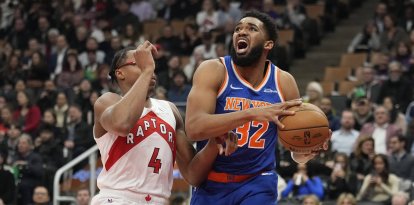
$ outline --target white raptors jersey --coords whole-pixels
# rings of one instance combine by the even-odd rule
[[[172,175],[175,156],[175,135],[176,121],[172,110],[168,102],[154,99],[150,99],[152,104],[151,108],[144,108],[142,115],[135,125],[130,131],[128,136],[116,136],[111,133],[107,133],[99,138],[95,138],[101,154],[102,163],[104,167],[97,180],[97,184],[100,190],[109,193],[118,193],[135,201],[151,202],[165,204],[170,196],[173,179]]]

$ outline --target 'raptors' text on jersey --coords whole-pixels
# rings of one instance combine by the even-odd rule
[[[277,126],[272,122],[263,122],[253,121],[244,124],[233,131],[238,135],[238,148],[236,152],[227,157],[223,156],[218,156],[213,167],[214,171],[236,174],[252,174],[259,173],[266,170],[273,170],[275,167],[275,148],[277,141]],[[215,114],[227,113],[257,107],[266,106],[284,101],[278,81],[278,77],[281,70],[274,65],[269,61],[266,62],[266,67],[264,77],[262,81],[258,86],[254,87],[240,75],[230,56],[227,56],[220,59],[225,66],[226,70],[225,79],[218,93]],[[201,150],[205,146],[206,141],[197,142],[197,150]]]
[[[127,136],[116,136],[111,133],[107,133],[103,136],[95,139],[100,150],[102,162],[104,167],[98,178],[97,183],[99,189],[109,193],[113,192],[122,191],[122,194],[134,200],[151,201],[163,203],[167,201],[171,193],[172,183],[172,176],[176,150],[175,145],[175,136],[176,120],[168,102],[159,100],[151,99],[151,108],[144,108],[143,112],[140,118]]]

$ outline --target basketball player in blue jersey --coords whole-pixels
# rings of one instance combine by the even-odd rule
[[[217,136],[232,130],[238,134],[238,150],[230,156],[218,156],[215,161],[206,181],[201,185],[193,190],[191,204],[198,205],[249,205],[256,204],[265,205],[276,204],[277,198],[277,176],[275,172],[275,151],[277,140],[277,126],[283,127],[278,118],[283,115],[294,115],[294,113],[284,110],[292,106],[301,105],[300,95],[294,78],[288,73],[278,68],[267,59],[268,52],[275,46],[277,38],[276,26],[271,18],[265,14],[257,12],[249,12],[239,21],[234,30],[231,56],[205,61],[197,69],[193,79],[193,86],[188,98],[187,104],[186,121],[187,135],[193,140],[198,141],[196,149],[201,150],[206,144],[206,140],[212,136]],[[327,149],[327,142],[319,149],[306,154],[292,153],[292,158],[299,163],[305,163],[311,159],[322,149]]]

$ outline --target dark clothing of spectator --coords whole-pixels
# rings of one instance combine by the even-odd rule
[[[327,195],[329,199],[336,199],[343,193],[349,193],[351,192],[348,182],[346,178],[343,178],[337,177],[336,180],[332,180],[332,178],[329,178],[327,182]]]
[[[340,129],[341,125],[340,123],[340,119],[331,112],[333,111],[331,111],[325,115],[327,116],[329,123],[329,127],[332,131],[336,131],[336,130]]]
[[[33,191],[36,186],[42,184],[43,182],[44,173],[42,167],[42,158],[38,153],[32,152],[26,156],[17,155],[17,160],[27,161],[27,165],[23,166],[19,166],[19,174],[18,191],[19,195],[18,204],[23,205],[29,204],[32,200]]]
[[[389,157],[390,173],[392,173],[403,179],[407,179],[413,181],[414,183],[414,157],[408,153],[404,153],[402,156],[398,157],[397,155],[393,154]]]
[[[54,105],[56,104],[57,92],[56,90],[52,90],[48,91],[49,90],[45,90],[40,94],[40,98],[37,103],[42,113],[46,110],[49,109],[53,109]]]
[[[180,39],[176,36],[167,37],[161,36],[156,42],[156,43],[161,45],[163,49],[169,52],[169,53],[177,55],[182,53],[180,45]]]
[[[396,100],[394,101],[399,103],[399,107],[401,112],[405,112],[408,105],[412,100],[413,90],[409,82],[402,78],[398,81],[394,82],[390,80],[385,81],[383,84],[381,89],[378,103],[382,103],[382,101],[385,97],[389,96]]]
[[[10,171],[2,169],[4,168],[2,167],[0,167],[0,179],[1,183],[0,190],[0,199],[3,200],[4,204],[8,205],[9,204],[14,204],[15,200],[15,183],[13,175]]]
[[[126,25],[131,24],[140,32],[142,31],[141,26],[140,28],[141,24],[139,22],[139,18],[130,12],[123,14],[119,13],[118,15],[114,17],[112,22],[113,28],[117,30],[118,32],[122,32]]]
[[[167,94],[168,98],[169,101],[174,102],[186,102],[188,95],[191,89],[191,86],[187,84],[182,87],[183,88],[179,88],[175,86],[174,86],[169,89]]]

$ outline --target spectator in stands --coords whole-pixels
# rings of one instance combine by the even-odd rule
[[[188,80],[189,78],[189,82],[192,82],[193,75],[195,71],[201,63],[205,60],[203,56],[203,54],[200,50],[198,51],[194,50],[193,54],[190,56],[190,60],[188,64],[184,66],[183,72],[184,71],[187,77]]]
[[[102,64],[98,70],[98,78],[94,81],[92,81],[92,84],[93,90],[97,91],[101,94],[110,91],[114,92],[116,88],[115,89],[115,85],[108,80],[109,72],[110,72],[110,68],[108,64]]]
[[[404,115],[399,109],[398,105],[395,104],[395,100],[391,97],[388,96],[383,99],[383,103],[382,105],[389,110],[390,116],[390,124],[393,124],[400,128],[402,132],[402,135],[406,135],[407,131],[407,122]]]
[[[221,23],[220,27],[223,27],[224,25],[223,23],[229,20],[233,22],[238,22],[242,17],[242,13],[239,7],[233,6],[231,4],[230,0],[219,0],[219,7],[218,14],[220,21],[219,23]]]
[[[40,91],[39,95],[39,99],[37,102],[37,104],[42,112],[43,112],[48,109],[52,109],[56,102],[57,93],[57,89],[54,81],[52,80],[46,80],[44,83],[43,89]]]
[[[179,56],[175,55],[172,55],[168,60],[168,68],[167,70],[160,73],[159,72],[158,79],[159,85],[162,86],[168,90],[172,87],[173,83],[173,80],[172,80],[174,73],[175,73],[182,70],[181,63]]]
[[[409,197],[408,193],[399,191],[400,192],[398,192],[394,194],[393,194],[391,202],[391,205],[407,205],[409,201]]]
[[[362,31],[356,34],[348,47],[348,53],[364,52],[371,51],[375,51],[379,50],[380,46],[380,42],[378,30],[376,26],[374,21],[368,21],[364,26]]]
[[[340,120],[336,115],[332,109],[332,103],[331,99],[327,97],[323,97],[320,102],[320,107],[327,117],[329,121],[329,128],[333,131],[335,131],[339,129],[341,125]]]
[[[43,181],[48,190],[51,192],[53,191],[53,178],[58,168],[60,168],[63,164],[63,148],[61,145],[61,141],[54,136],[54,131],[52,126],[43,126],[39,132],[39,136],[36,136],[35,143],[35,151],[41,156],[42,160],[43,170],[45,173],[45,177]]]
[[[69,121],[67,126],[67,130],[68,134],[64,142],[65,147],[72,151],[73,155],[72,157],[76,157],[94,145],[94,140],[92,136],[92,127],[82,120],[82,112],[81,108],[77,105],[70,105],[68,113]]]
[[[393,59],[391,60],[399,62],[401,65],[401,66],[403,73],[408,73],[411,63],[410,63],[412,51],[411,52],[411,48],[408,42],[406,41],[402,41],[404,42],[398,42],[394,52]]]
[[[2,184],[0,187],[0,200],[2,200],[4,204],[14,204],[15,200],[15,182],[14,178],[12,174],[9,170],[5,170],[4,167],[7,157],[7,150],[3,150],[0,146],[0,180]]]
[[[310,175],[307,169],[307,165],[305,164],[297,164],[297,170],[295,174],[294,172],[293,178],[289,180],[287,186],[282,192],[282,198],[286,198],[291,194],[289,193],[293,193],[293,197],[299,199],[303,199],[303,197],[309,194],[315,194],[320,200],[324,198],[324,193],[322,181],[320,177],[318,176],[314,176]]]
[[[27,133],[32,134],[35,132],[39,125],[41,120],[41,112],[38,106],[33,104],[34,103],[30,101],[33,99],[27,92],[23,91],[19,91],[17,94],[16,98],[18,103],[18,108],[14,111],[13,116],[13,120],[14,120],[20,125],[18,126],[22,126],[22,130]]]
[[[121,49],[122,49],[122,45],[121,38],[118,36],[112,36],[110,39],[110,48],[104,52],[106,53],[104,63],[110,65],[115,54],[115,52]]]
[[[76,96],[75,97],[75,104],[79,105],[81,107],[82,113],[88,112],[86,111],[90,109],[90,101],[89,101],[91,93],[92,93],[92,86],[90,81],[86,79],[83,79],[79,85],[78,89],[76,90],[75,91]],[[86,121],[86,116],[82,119]]]
[[[12,115],[12,110],[10,106],[4,106],[4,107],[0,109],[0,135],[4,135],[8,130],[13,120]]]
[[[93,108],[96,101],[100,95],[97,91],[92,91],[89,97],[88,101],[86,105],[83,109],[85,110],[81,111],[84,113],[85,117],[84,116],[84,121],[88,123],[86,124],[93,125],[94,119],[94,110]]]
[[[374,103],[378,102],[378,100],[381,88],[381,84],[375,79],[375,71],[372,67],[368,66],[365,66],[361,68],[362,72],[362,83],[356,86],[354,90],[353,91],[352,96],[355,98],[366,96],[369,100],[370,101]]]
[[[202,9],[202,10],[198,12],[196,18],[196,22],[199,27],[200,32],[209,32],[213,30],[218,28],[219,24],[219,14],[216,10],[215,8],[214,1],[210,0],[203,0]]]
[[[22,65],[20,61],[20,57],[18,55],[12,54],[9,58],[7,62],[7,64],[4,68],[0,70],[0,76],[3,82],[2,84],[7,85],[11,85],[9,86],[15,85],[16,82],[20,79],[25,79],[25,74],[22,68]]]
[[[192,54],[195,47],[201,44],[202,43],[198,30],[197,25],[193,24],[186,24],[184,27],[184,29],[181,36],[180,37],[180,48],[182,52],[183,55],[187,55],[188,56]]]
[[[176,33],[172,27],[171,25],[167,25],[163,27],[161,35],[156,41],[156,43],[160,45],[163,48],[167,55],[177,55],[183,52],[180,49],[180,40]]]
[[[374,122],[364,124],[360,132],[361,136],[372,136],[375,141],[375,149],[376,153],[380,153],[385,154],[389,151],[388,143],[391,137],[397,135],[401,134],[401,129],[394,125],[390,123],[389,111],[383,106],[379,106],[375,108],[374,115]]]
[[[411,154],[407,153],[406,148],[405,150],[407,140],[406,137],[402,136],[403,135],[400,135],[396,136],[392,136],[389,142],[390,152],[389,157],[390,173],[392,173],[405,180],[409,180],[414,182],[414,158]]]
[[[320,201],[316,195],[312,194],[310,195],[308,195],[303,198],[303,200],[302,205],[319,205],[321,204]]]
[[[37,20],[37,29],[34,34],[34,36],[40,41],[38,42],[44,45],[47,43],[48,32],[50,28],[50,23],[46,16],[40,16]]]
[[[173,19],[180,19],[184,17],[185,15],[190,13],[183,12],[181,8],[182,2],[180,2],[176,0],[165,0],[163,7],[158,11],[158,17],[166,20],[169,21]],[[197,7],[193,9],[197,10]]]
[[[393,98],[398,103],[400,111],[403,112],[405,111],[408,105],[412,100],[413,88],[412,90],[411,84],[402,77],[402,71],[401,64],[397,62],[394,61],[389,64],[388,73],[389,71],[389,79],[383,83],[380,93],[379,99],[378,103],[382,103],[380,102],[387,96],[389,96]]]
[[[97,62],[96,56],[96,52],[92,51],[87,51],[88,64],[84,66],[84,80],[87,80],[91,81],[96,80],[99,67],[100,67],[101,63]]]
[[[33,197],[32,198],[33,202],[32,205],[50,205],[50,199],[49,192],[47,188],[43,186],[36,186],[34,189],[33,193]]]
[[[58,92],[56,100],[56,104],[55,104],[53,109],[54,113],[56,116],[56,126],[59,128],[66,128],[67,122],[69,105],[68,101],[67,96],[64,92]]]
[[[349,159],[347,155],[347,154],[340,152],[335,154],[335,158],[334,163],[331,174],[327,182],[327,195],[329,199],[337,199],[340,194],[343,193],[351,192],[351,188],[350,185],[352,178],[353,177],[349,167]]]
[[[208,32],[206,32],[202,34],[202,44],[195,47],[194,52],[201,53],[202,53],[204,59],[213,59],[218,57],[216,53],[216,45],[213,38],[212,33]]]
[[[27,28],[26,30],[26,25],[24,19],[22,18],[16,18],[14,21],[14,25],[13,27],[8,34],[7,38],[6,38],[8,42],[10,42],[14,48],[18,49],[23,50],[27,48],[27,39],[29,39],[29,34]]]
[[[51,74],[52,79],[54,79],[54,77],[58,75],[62,72],[63,68],[63,63],[67,53],[69,47],[67,43],[66,37],[63,35],[59,35],[57,38],[56,47],[56,51],[52,52],[50,58],[48,62],[49,70],[49,71]]]
[[[409,33],[413,30],[414,26],[414,8],[412,3],[405,5],[404,13],[404,17],[400,19],[399,26],[402,28],[408,33]]]
[[[3,143],[7,148],[7,150],[8,156],[6,160],[6,164],[12,165],[12,163],[16,160],[17,156],[17,149],[18,139],[22,134],[22,132],[20,128],[16,123],[12,123],[8,128],[8,130],[5,136]]]
[[[76,50],[69,50],[65,59],[63,63],[63,66],[62,71],[58,76],[56,82],[57,82],[57,86],[63,89],[66,89],[71,88],[76,85],[80,83],[84,76],[83,68],[81,64],[78,59],[78,54]]]
[[[45,128],[51,129],[53,133],[55,138],[54,140],[59,142],[60,144],[61,142],[62,144],[65,133],[63,129],[56,126],[56,116],[53,110],[52,109],[48,109],[43,112],[43,116],[42,119],[41,124],[40,124],[35,136],[38,136],[41,130]]]
[[[74,205],[89,205],[91,198],[89,189],[85,188],[83,188],[79,189],[76,193],[76,204]]]
[[[306,96],[303,97],[304,102],[310,103],[316,105],[316,106],[320,106],[320,102],[323,97],[323,89],[319,82],[313,81],[311,82],[309,82],[306,89]]]
[[[191,89],[191,85],[188,84],[188,81],[186,76],[184,72],[180,70],[173,74],[172,81],[173,79],[173,84],[168,91],[167,96],[168,96],[168,100],[172,102],[186,102],[187,98],[188,95]]]
[[[143,42],[144,40],[143,38],[138,31],[137,28],[133,27],[133,25],[131,24],[126,24],[124,28],[122,34],[121,32],[122,38],[121,46],[124,47],[132,46],[135,47]],[[115,47],[117,47],[118,46],[116,40],[115,43]]]
[[[142,22],[152,20],[156,17],[157,13],[149,2],[144,0],[133,0],[131,5],[130,6],[130,12],[135,15],[137,16],[141,23]]]
[[[355,145],[355,143],[359,135],[359,131],[355,130],[354,127],[355,121],[353,112],[349,110],[345,110],[342,112],[341,121],[341,126],[339,130],[333,132],[331,138],[331,150],[334,151],[346,153],[347,156],[350,156]]]
[[[350,166],[351,170],[355,175],[356,173],[356,178],[355,185],[350,188],[354,191],[358,191],[360,188],[365,177],[365,176],[369,174],[371,170],[371,162],[375,154],[375,149],[374,145],[375,143],[373,138],[369,136],[361,136],[363,137],[359,137],[354,150],[350,157]]]
[[[360,97],[358,97],[355,101],[354,113],[355,121],[354,129],[360,131],[363,125],[370,122],[374,121],[374,117],[372,111],[373,107],[371,102],[364,96]]]
[[[70,48],[75,50],[80,53],[86,51],[86,41],[88,37],[88,32],[89,32],[86,26],[81,24],[82,25],[77,26],[72,29],[76,30],[75,36],[71,39],[68,38],[68,39],[70,43]],[[75,16],[74,19],[77,19],[77,16]]]
[[[387,156],[382,154],[378,154],[374,156],[372,161],[373,167],[372,172],[365,177],[363,184],[357,196],[357,200],[386,203],[390,201],[393,194],[394,194],[398,191],[399,181],[397,176],[389,173],[389,166]]]
[[[37,153],[33,151],[34,147],[32,139],[29,135],[24,134],[18,138],[18,153],[16,161],[14,161],[13,166],[19,170],[18,193],[18,205],[25,205],[32,201],[33,190],[37,185],[41,184],[44,176],[44,173],[42,169],[42,160],[41,156]]]
[[[355,198],[353,194],[349,193],[342,193],[339,197],[337,201],[336,205],[357,205],[356,199]]]
[[[130,12],[131,1],[127,0],[120,0],[115,3],[117,8],[119,12],[112,20],[112,24],[114,28],[117,32],[121,33],[126,24],[131,24],[136,28],[138,28],[138,31],[141,32],[141,28],[142,26],[139,21],[141,20],[137,17],[137,16]]]
[[[383,52],[387,52],[391,51],[397,46],[398,42],[406,41],[408,40],[408,36],[406,32],[402,28],[397,26],[397,24],[395,16],[388,14],[384,16],[384,26],[385,30],[380,35],[380,50]]]
[[[37,51],[31,55],[31,65],[29,68],[27,76],[27,86],[33,90],[36,91],[36,98],[40,90],[43,86],[44,82],[50,78],[50,76],[46,61],[44,56],[41,52]]]
[[[97,63],[103,63],[105,58],[105,53],[101,50],[99,50],[99,45],[97,40],[93,37],[88,37],[86,41],[86,51],[81,52],[78,57],[80,64],[81,62],[82,67],[84,67],[90,64],[91,63],[88,57],[91,52],[95,54],[96,59],[95,59]]]
[[[384,20],[385,16],[388,12],[387,4],[383,2],[381,2],[377,4],[374,16],[374,21],[378,29],[379,33],[383,33],[385,29]]]

